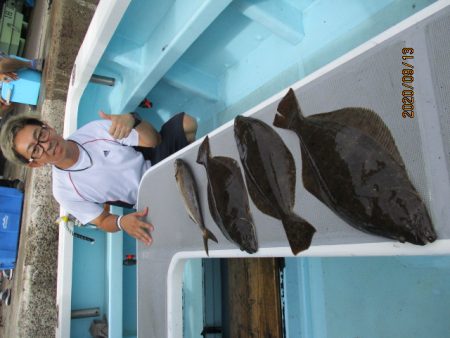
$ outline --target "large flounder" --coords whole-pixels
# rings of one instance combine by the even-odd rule
[[[208,180],[208,202],[211,215],[217,225],[228,240],[238,245],[240,249],[250,253],[255,253],[258,249],[258,245],[256,235],[256,231],[249,208],[249,203],[243,177],[238,164],[233,158],[218,156],[212,157],[210,153],[209,140],[207,135],[199,148],[197,162],[205,166]]]
[[[210,230],[205,227],[202,212],[201,206],[199,202],[197,185],[188,163],[181,159],[176,159],[174,163],[175,175],[177,186],[182,197],[187,212],[192,221],[198,225],[202,233],[205,251],[207,255],[209,255],[208,244],[208,239],[215,241],[217,244],[217,240],[215,236]]]
[[[346,108],[331,112],[304,117],[293,92],[291,88],[280,103],[274,121],[275,126],[294,131],[300,139],[302,162],[302,175],[305,188],[351,225],[359,230],[405,242],[421,245],[434,241],[437,237],[426,207],[409,179],[403,162],[389,129],[375,112],[364,108]]]
[[[253,118],[239,116],[235,118],[234,128],[235,138],[244,170],[249,193],[255,205],[264,213],[281,220],[287,236],[292,252],[296,254],[307,249],[310,245],[315,230],[313,226],[293,212],[295,201],[296,169],[293,156],[280,137],[272,128],[262,121]]]

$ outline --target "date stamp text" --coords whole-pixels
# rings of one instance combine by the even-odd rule
[[[403,67],[401,72],[402,74],[402,118],[414,118],[414,68],[413,64],[414,58],[414,48],[402,48],[402,65]]]

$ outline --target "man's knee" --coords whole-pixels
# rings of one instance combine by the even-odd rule
[[[6,56],[0,58],[0,73],[4,73],[15,72],[23,68],[30,68],[31,66],[31,61],[25,61],[13,58],[7,57]]]
[[[186,137],[189,142],[193,142],[195,139],[197,128],[197,120],[191,116],[187,114],[184,114],[183,119],[183,129],[186,135]]]

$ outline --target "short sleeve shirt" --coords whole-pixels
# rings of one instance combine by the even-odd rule
[[[79,159],[72,167],[65,170],[53,167],[53,194],[62,207],[84,224],[88,223],[98,217],[103,211],[103,204],[109,202],[123,202],[134,206],[137,201],[137,194],[140,181],[145,171],[149,169],[151,165],[150,161],[145,160],[140,152],[136,151],[133,147],[138,145],[138,133],[133,129],[128,137],[120,140],[114,140],[108,131],[111,125],[111,121],[105,120],[99,120],[88,123],[71,135],[68,139],[77,143],[79,148]]]

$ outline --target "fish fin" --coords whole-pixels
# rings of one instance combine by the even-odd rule
[[[319,183],[317,179],[317,175],[320,175],[312,166],[311,160],[308,154],[305,150],[304,145],[300,145],[301,150],[302,168],[302,179],[304,188],[322,202],[327,205],[326,201],[323,198],[322,194],[322,190]]]
[[[208,182],[207,193],[209,210],[212,217],[216,224],[220,226],[221,225],[220,220],[217,209],[216,204],[213,193],[212,194],[212,189],[209,183]]]
[[[231,172],[231,176],[240,181],[240,183],[244,190],[244,192],[247,196],[246,192],[244,180],[239,164],[237,161],[229,157],[218,156],[214,156],[214,161],[217,161],[221,163],[228,168]]]
[[[205,227],[203,231],[203,238],[204,248],[205,250],[207,255],[209,256],[208,245],[208,239],[215,241],[217,244],[218,242],[218,241],[214,234],[209,230]]]
[[[244,193],[246,193],[245,185],[241,170],[238,162],[235,160],[229,157],[219,156],[216,156],[212,159],[219,162],[228,168],[231,172],[231,176],[240,181],[240,183],[244,189]]]
[[[277,109],[278,112],[275,116],[274,120],[273,125],[280,128],[294,130],[296,125],[300,124],[303,117],[301,110],[294,92],[291,87],[287,93],[280,102]]]
[[[222,220],[217,209],[216,201],[215,201],[211,186],[208,184],[207,192],[208,198],[208,204],[211,216],[218,227],[227,240],[231,242],[233,242],[233,241],[223,225]]]
[[[291,249],[294,255],[309,248],[314,234],[316,230],[311,224],[299,216],[295,214],[291,214],[281,220],[284,227]]]
[[[260,211],[275,218],[279,219],[280,215],[276,211],[271,202],[266,196],[266,195],[261,192],[257,184],[252,176],[246,174],[246,178],[247,187],[249,194],[253,202],[257,207]]]
[[[214,160],[219,162],[226,166],[228,168],[235,173],[236,173],[236,169],[239,173],[241,172],[240,169],[238,162],[232,158],[224,156],[214,156]]]
[[[369,137],[373,139],[385,149],[394,159],[398,163],[402,166],[405,167],[403,160],[399,152],[394,139],[389,129],[379,115],[374,111],[370,109],[359,107],[349,107],[326,113],[317,114],[309,116],[308,119],[324,121],[328,121],[351,127],[357,129]]]
[[[228,178],[231,177],[240,181],[240,184],[245,188],[244,182],[241,170],[240,169],[239,163],[234,159],[229,157],[221,156],[214,156],[211,160],[216,164],[218,163],[223,167],[227,169],[222,171],[222,179]]]
[[[197,163],[204,165],[206,165],[208,157],[210,157],[210,151],[209,138],[210,137],[206,136],[203,141],[199,148],[198,153],[197,159]]]
[[[175,177],[177,180],[177,178],[179,174],[179,159],[176,159],[174,162]]]
[[[197,221],[188,213],[189,218],[193,221],[191,222],[195,222],[193,223],[197,224]]]

